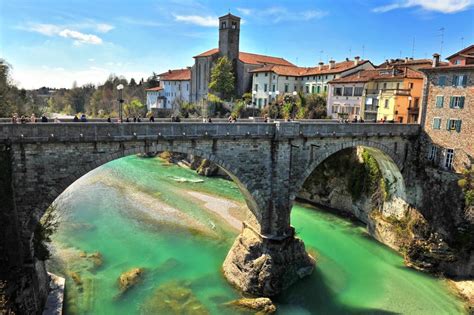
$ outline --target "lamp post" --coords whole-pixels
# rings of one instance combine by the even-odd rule
[[[252,114],[255,121],[255,111],[256,101],[256,97],[257,91],[253,90],[252,93],[253,97],[252,108],[253,109],[252,112],[253,112]]]
[[[295,117],[294,113],[296,105],[296,100],[297,92],[295,91],[292,92],[293,98],[292,110],[291,117],[292,115],[291,119],[294,119],[294,115]]]
[[[119,84],[116,88],[117,88],[119,95],[119,100],[118,98],[119,104],[119,116],[120,122],[123,122],[123,117],[122,112],[124,99],[123,101],[123,90],[124,86],[123,84]]]

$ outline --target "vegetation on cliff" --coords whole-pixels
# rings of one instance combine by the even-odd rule
[[[52,241],[51,237],[59,226],[59,217],[57,213],[57,209],[55,205],[51,205],[46,211],[42,218],[38,223],[34,232],[33,240],[34,256],[39,260],[44,261],[50,258],[51,254],[48,245]]]

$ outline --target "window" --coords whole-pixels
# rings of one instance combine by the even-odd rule
[[[297,91],[297,86],[298,85],[294,84],[294,91]]]
[[[342,96],[342,89],[340,86],[339,88],[335,88],[334,91],[333,95],[336,96]]]
[[[353,88],[351,87],[344,87],[343,94],[345,96],[352,96],[353,92]]]
[[[456,65],[460,65],[461,64],[461,60],[457,59],[459,60],[455,60],[454,63]]]
[[[319,94],[321,89],[321,86],[318,85],[317,88],[316,93]]]
[[[414,108],[418,108],[419,106],[419,98],[415,98],[414,101]]]
[[[464,105],[464,101],[465,97],[463,96],[451,96],[450,98],[450,102],[449,106],[450,108],[459,109],[463,109]]]
[[[339,109],[339,105],[332,105],[332,113],[337,113]]]
[[[445,158],[444,167],[447,169],[452,169],[454,157],[454,149],[447,149]]]
[[[433,120],[433,124],[432,128],[435,129],[440,129],[441,127],[441,118],[434,118]]]
[[[459,119],[448,119],[447,122],[446,128],[450,131],[455,130],[459,133],[461,131],[461,127],[462,121]]]
[[[315,85],[311,86],[311,93],[315,93],[315,86],[313,86]]]
[[[259,109],[262,105],[262,98],[259,98],[258,101],[258,103]]]
[[[438,85],[441,86],[445,86],[446,82],[446,76],[442,75],[443,76],[439,76],[438,81]]]
[[[288,80],[288,76],[286,76],[285,79]]]
[[[431,145],[431,146],[428,153],[428,160],[433,161],[435,161],[437,157],[438,147],[434,145]]]
[[[275,89],[275,85],[272,85],[272,92],[273,92],[277,91]]]
[[[389,101],[387,98],[384,102],[384,108],[389,108]]]
[[[411,89],[412,89],[414,85],[413,82],[411,82],[408,84],[408,88]]]
[[[309,87],[307,84],[305,87],[305,92],[308,93],[309,93]]]
[[[284,88],[284,92],[287,93],[289,92],[289,84],[285,84]]]
[[[387,87],[387,83],[383,83],[383,89],[386,89]]]
[[[354,96],[362,96],[363,92],[363,87],[355,87],[354,90]]]
[[[323,91],[326,92],[327,92],[327,85],[324,85]]]
[[[267,101],[268,101],[265,97],[264,102],[264,106],[267,106]]]
[[[465,87],[467,83],[467,75],[454,75],[453,78],[452,85],[454,86],[461,87]]]
[[[236,22],[232,22],[232,29],[236,29],[237,27],[237,23]]]
[[[264,92],[267,92],[268,86],[267,84],[264,84]]]
[[[443,106],[444,100],[444,96],[436,96],[436,107],[438,108],[442,108]]]
[[[258,73],[255,73],[255,77],[258,77]]]
[[[266,71],[265,73],[265,77],[268,77],[268,73]]]
[[[221,23],[221,28],[224,29],[225,29],[227,25],[225,21]]]

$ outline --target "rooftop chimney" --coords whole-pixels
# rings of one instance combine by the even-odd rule
[[[357,66],[359,63],[360,57],[359,56],[355,56],[354,59],[355,59],[354,64],[355,65]]]
[[[334,67],[335,61],[334,60],[330,60],[329,63],[329,69],[333,69]]]
[[[349,58],[346,58],[346,61],[349,61]]]
[[[319,70],[322,70],[324,63],[323,62],[319,62]]]
[[[171,70],[168,70],[168,73],[171,73]]]
[[[436,53],[434,54],[433,55],[433,60],[432,67],[437,67],[439,65],[439,61],[440,55]]]

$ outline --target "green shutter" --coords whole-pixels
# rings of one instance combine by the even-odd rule
[[[450,119],[447,119],[446,129],[449,130],[450,130]]]
[[[462,78],[462,86],[465,87],[466,87],[467,83],[467,79],[468,77],[467,75],[463,75]]]
[[[454,98],[452,95],[450,98],[450,102],[449,106],[450,108],[454,108]]]
[[[464,108],[464,103],[465,97],[463,96],[461,96],[459,102],[459,108],[462,109]]]
[[[458,79],[457,81],[458,76],[456,75],[453,76],[452,86],[456,86],[457,84],[457,83]]]
[[[457,120],[456,123],[456,130],[459,134],[461,130],[461,125],[462,121],[461,120]]]

